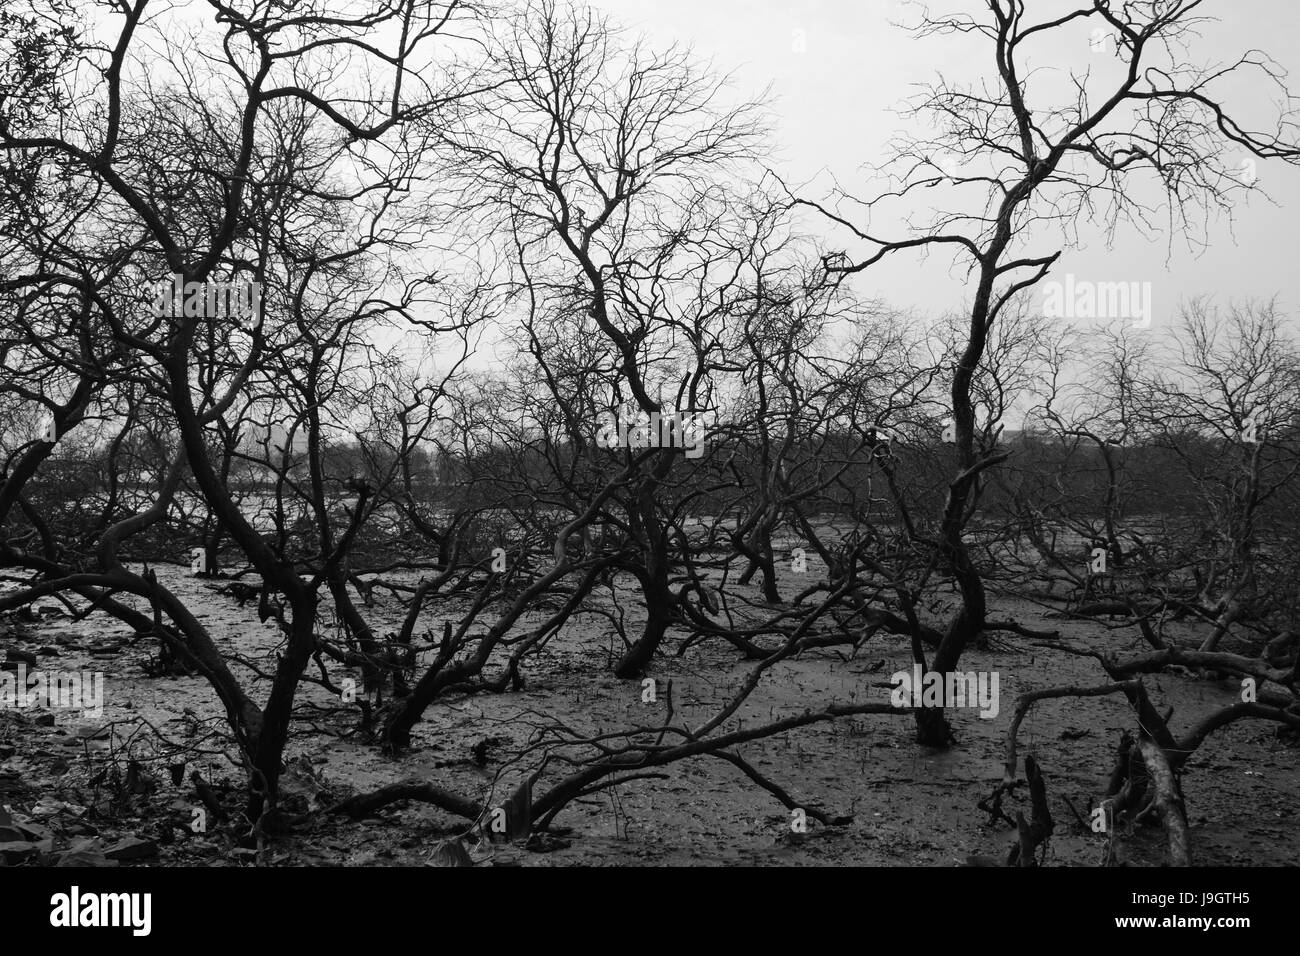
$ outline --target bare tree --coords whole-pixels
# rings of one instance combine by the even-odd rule
[[[410,175],[408,125],[460,101],[471,91],[472,73],[458,76],[424,55],[432,40],[467,12],[460,3],[379,4],[372,10],[343,15],[313,3],[288,11],[269,4],[249,13],[214,2],[207,36],[218,35],[200,72],[175,44],[168,72],[143,48],[150,30],[169,25],[146,18],[146,0],[119,5],[101,30],[117,33],[107,42],[70,45],[52,69],[38,58],[26,68],[34,83],[46,83],[60,94],[39,100],[58,108],[43,115],[25,106],[0,110],[0,148],[12,162],[48,156],[94,200],[88,213],[134,239],[140,250],[121,279],[139,290],[161,277],[174,276],[182,288],[214,279],[272,284],[270,231],[291,235],[292,203],[331,205],[376,237],[375,226]],[[274,801],[296,688],[316,645],[317,590],[341,558],[337,551],[322,556],[325,573],[304,581],[294,556],[270,544],[243,513],[210,452],[210,437],[257,372],[274,368],[275,355],[293,351],[294,320],[267,323],[265,310],[233,340],[223,339],[229,325],[210,336],[212,315],[150,314],[147,302],[137,291],[132,312],[119,317],[102,299],[86,298],[91,318],[108,325],[111,349],[138,354],[181,446],[156,497],[146,510],[124,517],[103,533],[94,570],[46,569],[44,580],[5,603],[87,586],[145,595],[172,621],[162,632],[201,664],[225,704],[253,783],[249,814],[256,821]],[[188,471],[215,520],[263,581],[263,614],[279,614],[288,639],[264,707],[254,705],[220,659],[200,622],[154,578],[128,571],[116,552],[120,541],[162,520],[184,473]],[[287,156],[306,157],[293,138],[307,130],[326,129],[336,157],[351,162],[356,177],[350,187],[324,181],[325,167],[297,166]],[[343,56],[372,75],[356,85],[336,83],[330,64]],[[267,308],[290,304],[301,310],[302,285],[282,284]],[[75,390],[67,413],[76,415],[83,401]],[[299,327],[299,345],[310,344],[312,331]],[[319,441],[319,428],[308,420],[308,441]],[[268,606],[270,593],[283,595],[278,609]],[[366,510],[363,489],[354,519]],[[79,88],[78,75],[98,78]],[[32,18],[47,23],[36,6]]]
[[[984,472],[1005,460],[1009,452],[979,443],[971,387],[993,327],[1009,301],[1045,277],[1062,253],[1041,249],[1043,227],[1072,224],[1079,219],[1103,218],[1112,228],[1120,222],[1141,224],[1147,211],[1139,181],[1158,185],[1184,229],[1195,227],[1198,212],[1228,207],[1236,194],[1252,186],[1241,180],[1235,154],[1300,163],[1293,115],[1280,70],[1264,55],[1253,51],[1228,64],[1201,66],[1190,60],[1188,50],[1206,21],[1203,0],[1141,0],[1118,6],[1103,0],[1077,6],[1049,19],[1033,20],[1023,0],[987,0],[982,15],[923,16],[914,31],[919,38],[958,34],[979,38],[989,57],[989,80],[969,87],[943,81],[930,85],[911,105],[912,112],[935,136],[901,136],[895,150],[896,185],[860,204],[870,215],[906,205],[921,189],[937,188],[954,197],[979,197],[966,206],[913,222],[910,234],[894,238],[854,224],[857,212],[800,198],[846,230],[865,250],[857,255],[827,258],[827,270],[842,277],[860,273],[888,256],[907,251],[951,252],[969,267],[973,289],[966,335],[954,363],[950,396],[955,431],[954,468],[937,551],[958,580],[963,604],[950,620],[932,666],[939,673],[952,670],[966,645],[986,626],[986,591],[964,540]],[[1095,27],[1113,40],[1114,66],[1106,75],[1069,73],[1066,95],[1056,93],[1042,66],[1031,75],[1025,66],[1037,43],[1049,37],[1076,37],[1081,48]],[[1277,89],[1287,106],[1274,132],[1253,132],[1238,123],[1219,93],[1230,81],[1249,73]],[[950,735],[940,710],[918,712],[920,740],[938,746]]]

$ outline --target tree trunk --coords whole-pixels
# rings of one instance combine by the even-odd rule
[[[315,645],[314,621],[315,613],[314,600],[308,599],[305,603],[311,606],[294,608],[293,623],[289,642],[277,670],[251,758],[253,767],[248,813],[250,820],[257,821],[264,811],[275,808],[278,794],[278,779],[282,770],[282,759],[292,718],[292,707],[298,681],[305,669]]]
[[[641,636],[624,654],[616,666],[614,673],[619,679],[629,679],[641,677],[649,666],[672,621],[670,609],[671,595],[667,590],[666,575],[662,587],[647,588],[645,592],[648,612],[646,624]]]

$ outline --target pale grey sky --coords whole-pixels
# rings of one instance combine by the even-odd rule
[[[912,90],[910,84],[935,78],[939,69],[954,80],[988,72],[988,48],[968,38],[917,40],[888,22],[916,17],[896,0],[595,0],[592,4],[657,43],[680,41],[724,71],[734,71],[740,93],[755,95],[770,84],[774,98],[778,152],[771,163],[789,181],[807,180],[824,170],[868,193],[860,166],[885,159],[884,143],[904,121],[893,111]],[[1118,235],[1109,251],[1101,231],[1082,231],[1080,249],[1066,254],[1053,272],[1055,280],[1068,273],[1096,281],[1152,281],[1156,327],[1167,325],[1181,298],[1210,293],[1222,298],[1278,295],[1283,308],[1300,322],[1300,264],[1292,219],[1300,209],[1300,169],[1276,161],[1258,164],[1259,183],[1278,205],[1257,194],[1237,209],[1235,227],[1223,221],[1210,225],[1209,249],[1196,256],[1181,243],[1127,234]],[[1289,73],[1292,91],[1300,94],[1300,4],[1292,0],[1207,0],[1204,10],[1223,19],[1203,26],[1197,61],[1233,58],[1251,47],[1266,51]],[[859,281],[863,292],[882,294],[894,304],[935,312],[960,305],[964,284],[949,274],[947,261],[900,258],[897,265],[873,270]],[[1085,36],[1054,39],[1040,49],[1033,66],[1097,68]],[[1265,120],[1273,108],[1273,91],[1252,83],[1233,101],[1246,119]],[[980,12],[980,0],[939,0],[932,10]],[[1029,7],[1036,18],[1064,9],[1056,0],[1033,0]],[[1036,251],[1055,249],[1055,238],[1044,235]]]

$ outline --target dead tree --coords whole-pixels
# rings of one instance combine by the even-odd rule
[[[934,671],[949,672],[986,622],[986,592],[963,535],[977,507],[984,473],[1007,459],[1008,452],[978,441],[972,386],[992,329],[1009,301],[1045,278],[1063,253],[1042,246],[1030,224],[1069,209],[1086,216],[1103,196],[1111,223],[1141,215],[1144,207],[1132,186],[1137,176],[1155,180],[1184,221],[1207,208],[1228,208],[1235,193],[1250,188],[1226,163],[1232,149],[1292,164],[1300,163],[1300,152],[1284,122],[1276,134],[1251,132],[1239,124],[1218,94],[1220,86],[1243,74],[1254,74],[1286,95],[1280,70],[1261,54],[1249,53],[1231,65],[1208,73],[1180,56],[1204,22],[1198,0],[1143,0],[1118,7],[1097,0],[1049,20],[1033,20],[1023,0],[986,0],[981,15],[923,16],[914,30],[918,37],[968,36],[980,39],[989,57],[989,81],[970,89],[942,81],[928,87],[913,104],[913,111],[936,136],[900,140],[897,181],[864,207],[888,217],[926,187],[961,188],[961,195],[982,195],[982,202],[914,223],[911,235],[888,237],[854,224],[854,214],[823,202],[799,199],[842,227],[861,252],[827,257],[828,272],[845,277],[862,272],[887,257],[910,251],[951,252],[970,266],[972,294],[964,340],[954,357],[950,396],[955,442],[953,467],[936,553],[957,579],[962,599],[932,664]],[[1023,72],[1023,63],[1040,40],[1074,37],[1080,50],[1087,48],[1091,29],[1100,29],[1114,42],[1113,70],[1070,73],[1070,98],[1051,103],[1036,96],[1036,78]],[[950,736],[941,710],[925,709],[918,713],[920,740],[941,746]]]

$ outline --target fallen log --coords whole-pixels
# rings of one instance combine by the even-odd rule
[[[1190,842],[1183,798],[1175,775],[1170,766],[1164,750],[1144,733],[1139,742],[1139,748],[1148,772],[1149,779],[1154,788],[1153,805],[1158,809],[1167,834],[1171,865],[1185,867],[1192,865]]]
[[[1292,678],[1292,671],[1271,667],[1262,659],[1224,652],[1188,651],[1173,646],[1120,661],[1112,660],[1107,668],[1113,675],[1124,676],[1158,671],[1170,665],[1178,665],[1191,668],[1206,668],[1253,677],[1261,681],[1270,681],[1286,686]]]
[[[477,802],[430,784],[414,781],[406,781],[389,785],[369,794],[360,794],[347,798],[329,808],[326,812],[330,814],[345,814],[354,819],[360,819],[396,802],[410,800],[429,803],[463,818],[477,821],[484,808]]]

